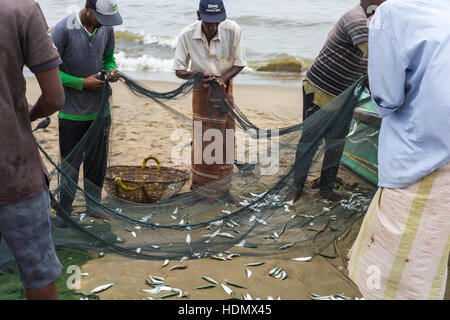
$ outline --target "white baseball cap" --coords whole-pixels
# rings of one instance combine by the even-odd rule
[[[121,25],[123,22],[122,18],[118,10],[118,6],[116,0],[87,0],[87,5],[91,8],[94,15],[97,20],[101,25],[106,26],[110,26]]]

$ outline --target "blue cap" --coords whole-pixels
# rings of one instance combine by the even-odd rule
[[[201,0],[199,7],[200,16],[203,21],[207,23],[219,23],[225,21],[227,17],[225,8],[224,4],[222,0]]]

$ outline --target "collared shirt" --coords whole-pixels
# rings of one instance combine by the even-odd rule
[[[221,76],[227,72],[234,66],[244,67],[246,65],[244,57],[243,46],[243,36],[240,28],[233,20],[226,20],[219,24],[217,35],[213,38],[209,44],[202,30],[201,21],[197,21],[183,30],[180,35],[177,43],[174,64],[174,70],[188,70],[190,62],[191,64],[191,71],[207,73],[214,76]]]
[[[2,0],[0,14],[0,133],[0,207],[8,204],[17,203],[40,194],[46,187],[46,183],[43,164],[32,133],[28,105],[26,97],[26,84],[23,73],[24,65],[28,66],[31,71],[36,74],[55,68],[62,62],[48,32],[48,27],[43,14],[38,3],[33,0]]]
[[[450,1],[436,0],[391,0],[385,2],[378,8],[370,26],[369,49],[369,78],[373,101],[381,118],[383,118],[379,140],[379,186],[389,188],[402,188],[410,186],[435,170],[445,166],[450,160]]]

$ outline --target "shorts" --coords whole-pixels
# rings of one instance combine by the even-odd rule
[[[51,234],[50,213],[50,203],[48,191],[47,189],[34,197],[21,202],[0,207],[0,235],[6,242],[13,254],[19,267],[22,282],[25,288],[34,290],[42,288],[54,282],[62,272],[62,265],[57,258]]]

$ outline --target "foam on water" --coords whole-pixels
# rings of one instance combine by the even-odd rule
[[[359,3],[359,0],[340,0],[336,1],[322,0],[256,0],[252,1],[226,0],[226,6],[229,19],[235,20],[242,28],[248,66],[244,73],[258,75],[265,78],[269,72],[271,76],[265,82],[272,82],[274,78],[301,74],[319,52],[333,26],[344,13]],[[184,28],[196,21],[199,0],[168,1],[164,0],[152,0],[150,5],[148,0],[119,0],[119,8],[125,24],[115,28],[116,36],[116,49],[119,53],[118,60],[124,70],[140,71],[139,79],[148,79],[144,74],[155,70],[173,73],[171,67],[178,36]],[[38,0],[50,28],[67,15],[80,11],[86,0],[65,0],[63,4],[60,0]]]

